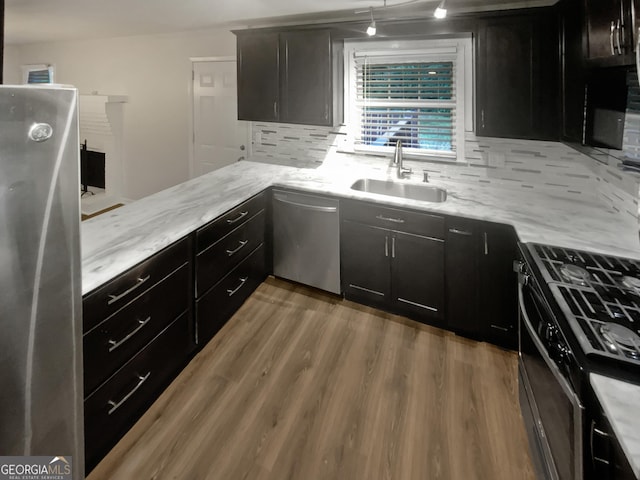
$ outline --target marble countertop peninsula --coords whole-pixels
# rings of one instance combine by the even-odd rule
[[[640,259],[640,247],[637,222],[632,222],[602,205],[594,198],[567,199],[550,193],[524,191],[453,181],[435,181],[429,184],[447,189],[447,200],[440,204],[354,191],[350,187],[357,178],[394,179],[395,173],[387,158],[365,157],[342,154],[336,154],[315,170],[246,161],[236,163],[134,202],[84,222],[81,227],[83,294],[90,292],[165,247],[207,223],[248,198],[270,186],[286,187],[418,209],[436,213],[453,215],[514,225],[520,241],[542,243]],[[407,181],[415,183],[421,179],[415,178]]]
[[[640,405],[640,386],[597,374],[591,373],[590,382],[618,440],[635,474],[636,478],[640,478],[640,420],[638,416],[638,409]]]

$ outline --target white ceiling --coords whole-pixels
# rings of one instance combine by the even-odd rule
[[[367,19],[367,13],[355,14],[356,10],[365,10],[372,5],[381,15],[384,0],[5,0],[5,44],[17,44],[163,33],[235,25],[277,24],[286,21],[304,21],[342,19]],[[552,4],[557,0],[446,0],[449,13],[521,7],[529,7]],[[383,12],[387,15],[397,14],[404,8],[411,8],[412,14],[423,8],[428,15],[440,0],[414,0],[411,6],[388,8]],[[407,0],[387,0],[387,5],[402,3]]]

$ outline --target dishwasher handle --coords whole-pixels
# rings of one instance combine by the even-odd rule
[[[274,193],[273,197],[276,201],[287,204],[302,208],[319,212],[332,213],[337,212],[337,207],[333,207],[313,205],[305,204],[291,201],[284,198]]]

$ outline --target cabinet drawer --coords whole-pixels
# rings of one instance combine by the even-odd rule
[[[209,341],[265,278],[265,248],[263,244],[254,251],[205,295],[197,301],[196,307],[197,325],[197,343],[202,345]]]
[[[199,297],[223,277],[236,265],[250,254],[256,247],[264,242],[265,232],[265,211],[263,210],[252,218],[207,249],[198,254],[196,258],[196,296]]]
[[[199,254],[236,228],[254,216],[266,207],[266,193],[262,192],[248,200],[219,217],[207,225],[198,230],[196,236],[196,252]]]
[[[188,315],[184,314],[176,320],[109,380],[85,400],[85,447],[87,472],[91,470],[104,455],[126,432],[154,401],[158,395],[170,382],[186,361],[189,349]]]
[[[364,202],[354,201],[345,201],[341,203],[341,210],[343,219],[365,224],[430,237],[444,239],[445,225],[444,217],[425,213],[401,209],[390,208]]]
[[[178,268],[190,260],[190,252],[191,238],[187,237],[158,253],[86,296],[83,300],[83,331],[87,332],[135,298],[144,292]]]
[[[85,395],[91,392],[133,356],[168,325],[189,307],[190,294],[189,283],[189,266],[185,265],[178,270],[86,334],[83,339],[84,357],[84,383]]]

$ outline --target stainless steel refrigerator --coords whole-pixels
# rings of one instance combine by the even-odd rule
[[[81,284],[79,229],[79,148],[77,114],[77,92],[74,88],[50,86],[0,86],[0,456],[72,456],[74,479],[84,478]]]

